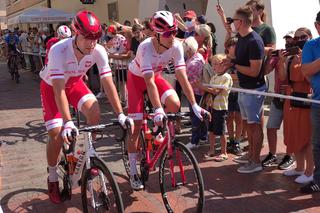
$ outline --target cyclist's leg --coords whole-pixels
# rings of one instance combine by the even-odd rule
[[[161,75],[157,75],[155,78],[155,83],[157,86],[159,94],[161,101],[161,103],[165,105],[165,111],[174,113],[179,111],[180,105],[180,101],[178,96],[176,92],[172,87]]]
[[[130,167],[130,184],[135,190],[139,190],[143,188],[142,184],[138,177],[137,172],[136,162],[138,153],[137,149],[139,136],[140,131],[143,117],[143,92],[147,89],[143,78],[133,75],[129,70],[128,75],[127,87],[128,91],[128,114],[134,121],[134,129],[133,133],[130,138],[128,146],[128,155]]]
[[[57,165],[59,161],[59,156],[62,145],[62,139],[60,134],[63,123],[61,116],[58,110],[55,102],[53,90],[51,86],[42,81],[40,85],[41,99],[42,104],[43,108],[43,114],[46,127],[48,134],[49,140],[47,146],[47,158],[49,174],[48,179],[48,185],[49,197],[52,202],[57,203],[61,202],[59,190],[58,180]]]
[[[97,99],[87,86],[82,80],[78,80],[80,81],[69,90],[66,90],[66,94],[71,105],[76,109],[77,109],[83,113],[86,118],[87,124],[92,125],[94,125],[99,124],[100,118],[100,108]]]

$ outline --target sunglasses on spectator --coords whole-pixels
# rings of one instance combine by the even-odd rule
[[[162,33],[162,35],[163,37],[168,38],[173,35],[174,37],[177,33],[177,30],[171,30],[173,31],[169,31]]]
[[[183,18],[183,21],[192,21],[192,19],[190,18],[185,18],[187,17]]]
[[[296,41],[301,40],[307,40],[308,39],[308,35],[303,35],[299,36],[295,36],[293,39]]]

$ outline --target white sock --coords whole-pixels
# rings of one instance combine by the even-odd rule
[[[49,172],[49,182],[57,182],[58,180],[57,166],[53,166],[52,168],[52,166],[48,166]]]
[[[130,175],[134,175],[137,174],[137,169],[136,164],[137,154],[139,153],[128,153],[129,160],[130,166]]]

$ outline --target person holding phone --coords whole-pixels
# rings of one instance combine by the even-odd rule
[[[286,176],[298,176],[295,180],[296,183],[305,184],[313,180],[313,171],[314,165],[312,153],[311,138],[310,104],[298,101],[294,101],[287,99],[284,104],[284,113],[283,117],[284,142],[287,146],[287,152],[294,153],[296,160],[296,168],[284,171],[283,174]],[[303,74],[301,70],[301,55],[304,44],[313,37],[310,30],[306,28],[300,28],[295,31],[294,38],[294,45],[298,47],[299,49],[298,53],[291,57],[287,57],[292,53],[286,50],[281,50],[279,54],[279,64],[278,62],[279,76],[280,80],[288,80],[288,85],[285,90],[287,95],[306,98],[311,94],[311,86],[309,81]]]

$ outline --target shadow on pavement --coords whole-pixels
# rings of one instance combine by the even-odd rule
[[[43,120],[33,120],[26,123],[24,128],[22,127],[18,127],[4,128],[0,129],[0,134],[3,142],[4,142],[8,145],[13,145],[19,142],[26,142],[30,140],[33,140],[42,143],[46,143],[47,141],[47,133],[44,125]]]

